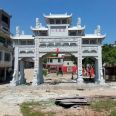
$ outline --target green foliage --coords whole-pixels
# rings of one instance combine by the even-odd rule
[[[100,110],[98,111],[105,109],[103,110],[108,110],[116,106],[116,101],[114,100],[108,99],[110,100],[103,100],[105,101],[101,100],[93,102],[91,106],[97,110]]]
[[[71,55],[71,61],[73,61],[76,66],[77,64],[77,58],[73,55]]]
[[[95,62],[92,58],[88,57],[86,57],[83,61],[83,65],[86,66],[88,64],[94,65],[95,63]]]
[[[116,116],[116,110],[115,110],[111,111],[111,112],[110,116]]]
[[[23,116],[54,116],[55,113],[53,112],[44,112],[41,110],[46,108],[46,106],[50,106],[51,102],[52,101],[46,102],[42,101],[44,102],[40,101],[42,102],[25,102],[20,105],[21,113],[22,111]]]
[[[43,69],[43,75],[46,76],[47,76],[48,73],[48,69]]]
[[[109,112],[110,114],[110,116],[116,116],[115,113],[116,115],[116,100],[109,99],[107,100],[100,100],[92,102],[91,107],[92,108],[97,111],[104,111],[104,110]]]
[[[102,53],[103,63],[107,63],[112,64],[116,63],[116,47],[114,47],[110,45],[104,45],[102,49]]]
[[[59,74],[63,75],[63,72],[61,71],[57,71],[56,75],[57,73],[57,77]]]
[[[37,103],[31,102],[24,102],[24,103],[20,105],[22,114],[24,115],[22,116],[45,116],[43,112],[42,114],[42,112],[38,110],[39,111],[35,111],[34,112],[33,107],[41,104]]]

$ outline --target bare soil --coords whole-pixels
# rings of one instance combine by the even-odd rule
[[[104,85],[100,85],[92,83],[89,83],[81,85],[76,83],[75,84],[75,80],[71,80],[71,75],[64,75],[61,77],[60,76],[53,78],[53,77],[51,78],[50,76],[46,77],[45,82],[47,82],[43,84],[36,87],[34,87],[30,85],[22,85],[14,87],[12,87],[8,84],[6,84],[0,85],[0,116],[22,116],[21,112],[20,111],[20,104],[27,101],[42,101],[52,99],[54,99],[58,97],[75,96],[86,96],[90,97],[103,96],[116,96],[116,82],[112,83],[108,83]],[[45,109],[44,108],[44,112],[50,111],[54,111],[53,110],[57,112],[57,116],[69,116],[73,115],[78,116],[98,116],[102,115],[97,112],[92,110],[91,110],[86,107],[73,108],[67,109],[61,108],[63,107],[55,106],[54,105]],[[63,83],[58,83],[62,80],[64,80]],[[66,81],[66,79],[67,77],[68,81]],[[54,85],[54,81],[56,81],[56,82]],[[59,80],[59,78],[62,78],[62,79]],[[58,81],[57,79],[58,77]],[[75,77],[76,79],[76,76]]]

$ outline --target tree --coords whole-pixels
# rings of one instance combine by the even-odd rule
[[[107,44],[103,46],[102,51],[102,55],[103,63],[114,64],[116,64],[116,47],[115,47],[111,45],[107,45]]]
[[[86,67],[88,65],[86,64],[94,65],[95,63],[94,59],[90,58],[92,57],[87,57],[85,58],[84,58],[82,62],[83,62],[83,66]]]

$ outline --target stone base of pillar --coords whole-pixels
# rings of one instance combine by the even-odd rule
[[[96,84],[105,85],[106,84],[104,79],[99,79],[101,80],[97,80],[96,83]]]
[[[84,83],[83,78],[79,77],[81,78],[77,78],[77,83],[82,84]]]
[[[33,79],[32,84],[32,86],[37,86],[38,84],[38,83],[37,79]]]
[[[11,81],[10,82],[10,86],[15,86],[19,85],[19,81],[13,80]]]
[[[42,76],[39,81],[39,85],[40,84],[44,83],[44,80]]]
[[[15,86],[19,85],[18,74],[17,70],[14,70],[13,77],[11,81],[10,82],[10,86]]]
[[[36,72],[34,72],[34,76],[32,82],[32,86],[37,86],[38,84],[38,73]]]
[[[25,78],[21,78],[21,76],[17,77],[20,78],[16,80],[14,79],[15,77],[11,80],[13,81],[10,81],[10,86],[15,86],[19,85],[24,84],[26,83],[26,79]]]
[[[25,78],[21,78],[19,81],[19,85],[24,84],[26,84],[26,79]]]

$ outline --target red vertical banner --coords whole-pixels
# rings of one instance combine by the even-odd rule
[[[59,48],[56,48],[56,52],[58,55],[59,51]]]

